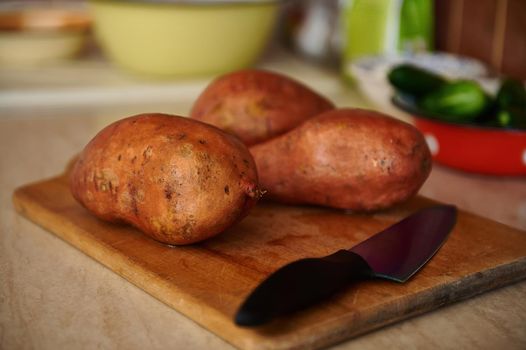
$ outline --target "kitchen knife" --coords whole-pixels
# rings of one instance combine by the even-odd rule
[[[262,282],[248,297],[241,306],[235,317],[235,323],[242,326],[256,326],[267,322],[276,317],[299,310],[324,299],[337,292],[353,280],[380,278],[398,282],[405,282],[423,266],[435,254],[445,241],[456,222],[457,210],[453,205],[438,205],[418,211],[348,250],[340,250],[330,255],[319,258],[308,258],[295,261],[279,269]]]

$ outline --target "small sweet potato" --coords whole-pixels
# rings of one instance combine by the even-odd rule
[[[272,72],[261,70],[242,70],[219,77],[208,86],[199,97],[195,103],[190,114],[191,117],[214,125],[237,136],[247,145],[252,145],[269,139],[286,132],[301,124],[304,120],[335,107],[331,102],[304,85],[288,77]]]
[[[372,211],[387,208],[404,201],[416,194],[430,172],[432,162],[429,150],[422,134],[413,126],[398,120],[376,112],[358,109],[340,109],[326,112],[308,120],[297,128],[283,135],[250,148],[256,162],[262,188],[268,190],[266,197],[282,202],[294,204],[312,204],[359,211]]]
[[[110,221],[122,221],[135,226],[154,239],[169,244],[187,244],[199,241],[218,234],[242,218],[256,202],[259,196],[257,172],[253,159],[244,144],[235,137],[207,124],[181,117],[158,114],[143,114],[120,120],[106,127],[93,138],[81,153],[70,174],[70,186],[72,194],[82,205],[99,218]]]

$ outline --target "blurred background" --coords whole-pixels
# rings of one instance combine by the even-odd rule
[[[356,78],[352,65],[365,56],[377,56],[392,60],[424,52],[439,52],[452,54],[433,61],[434,56],[427,56],[433,68],[442,61],[444,74],[456,75],[463,74],[468,77],[507,75],[524,81],[526,76],[526,2],[521,0],[365,0],[153,0],[19,0],[0,2],[0,35],[1,93],[32,84],[26,72],[58,73],[49,79],[50,85],[62,78],[59,73],[68,71],[68,78],[81,85],[84,80],[88,85],[108,79],[107,74],[115,78],[163,82],[205,77],[259,64],[286,50],[293,52],[296,58],[317,63],[341,73],[343,77]],[[84,67],[97,65],[100,75],[86,77]],[[35,76],[35,85],[39,85],[40,76]],[[2,95],[1,104],[10,102]],[[430,64],[423,58],[423,65]]]
[[[301,81],[333,100],[337,105],[372,108],[412,122],[426,134],[436,160],[461,169],[466,160],[477,158],[475,154],[459,155],[457,150],[466,147],[483,152],[494,152],[493,158],[501,159],[503,150],[513,158],[514,166],[491,162],[490,169],[469,168],[463,170],[512,175],[526,175],[526,96],[524,88],[526,77],[526,0],[164,0],[19,0],[0,2],[0,102],[1,118],[15,117],[20,111],[35,110],[34,116],[61,111],[65,114],[98,114],[117,118],[133,113],[152,111],[186,115],[197,96],[212,79],[227,72],[250,67],[271,69]],[[448,85],[423,102],[422,86],[405,89],[407,83],[429,79]],[[440,120],[462,126],[443,135],[431,124]],[[458,142],[470,135],[476,139],[466,146]],[[489,154],[475,162],[488,163]],[[454,98],[456,105],[449,105]]]

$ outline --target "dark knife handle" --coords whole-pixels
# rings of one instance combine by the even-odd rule
[[[351,280],[371,277],[371,269],[365,260],[359,255],[347,250],[341,250],[331,255],[320,258],[309,258],[296,261],[284,266],[272,274],[253,291],[241,306],[235,317],[235,323],[242,326],[256,326],[270,321],[272,318],[299,310],[327,298],[348,284]]]

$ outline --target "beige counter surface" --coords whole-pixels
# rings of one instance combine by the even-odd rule
[[[118,118],[143,111],[156,111],[186,114],[192,102],[188,93],[164,102],[147,103],[143,101],[127,104],[83,105],[79,103],[43,106],[29,104],[0,109],[0,349],[232,349],[227,343],[126,281],[66,243],[16,214],[11,203],[12,192],[18,186],[60,173],[66,163],[101,127]],[[334,349],[421,349],[428,348],[451,349],[526,349],[526,280],[379,330],[335,346]],[[421,191],[423,195],[446,202],[526,231],[526,178],[503,178],[482,176],[462,173],[435,165],[430,177]],[[368,105],[355,92],[341,85],[336,78],[313,67],[277,64],[278,69],[292,71],[294,75],[316,87],[318,79],[323,80],[318,88],[342,106]],[[183,84],[176,89],[185,89]]]

